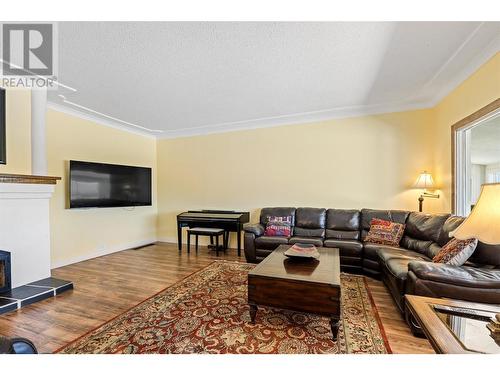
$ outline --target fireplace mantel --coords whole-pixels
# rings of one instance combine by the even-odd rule
[[[28,175],[14,174],[0,174],[0,183],[28,184],[42,184],[55,185],[59,179],[60,181],[62,177],[44,176]]]
[[[0,249],[11,253],[12,287],[14,288],[50,277],[51,273],[50,244],[50,225],[49,214],[50,200],[55,190],[57,181],[61,178],[55,177],[10,174],[0,174]]]

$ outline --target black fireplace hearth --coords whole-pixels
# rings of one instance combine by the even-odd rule
[[[14,288],[12,288],[11,269],[11,253],[6,251],[0,250],[0,314],[16,310],[33,303],[58,295],[63,292],[74,289],[71,281],[62,280],[50,277]]]

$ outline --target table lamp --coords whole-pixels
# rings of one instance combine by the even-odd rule
[[[486,184],[482,185],[481,193],[478,201],[471,213],[466,219],[451,235],[458,239],[463,240],[472,238],[476,238],[481,242],[486,244],[495,245],[500,244],[500,183]]]
[[[438,194],[429,193],[426,189],[431,189],[435,188],[434,181],[431,174],[424,170],[419,176],[417,180],[414,185],[414,188],[423,189],[423,191],[418,200],[419,202],[419,212],[422,212],[423,206],[424,197],[433,198],[439,198]]]
[[[491,245],[496,245],[500,244],[500,183],[486,184],[482,185],[481,193],[478,201],[471,213],[459,227],[454,231],[449,234],[460,240],[464,240],[472,238],[477,238],[480,242]],[[500,314],[497,314],[487,326],[493,335],[500,335]]]

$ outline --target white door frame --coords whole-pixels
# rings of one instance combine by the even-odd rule
[[[496,108],[480,117],[467,123],[459,125],[463,120],[452,127],[454,146],[453,164],[454,170],[454,179],[453,183],[454,189],[454,206],[453,214],[461,216],[467,216],[470,212],[470,207],[467,207],[469,201],[467,195],[470,194],[471,186],[471,161],[470,154],[471,134],[470,130],[484,122],[500,115],[500,108]]]

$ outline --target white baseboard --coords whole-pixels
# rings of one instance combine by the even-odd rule
[[[121,245],[82,255],[72,258],[60,261],[52,262],[51,269],[53,269],[84,261],[95,258],[122,251],[127,250],[157,242],[158,241],[155,237],[154,239],[152,239],[137,241]]]

